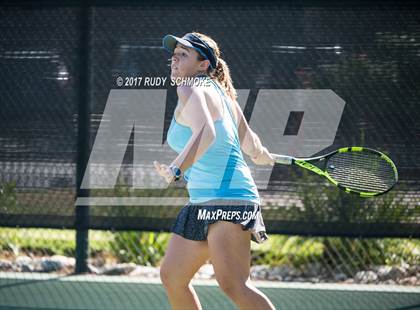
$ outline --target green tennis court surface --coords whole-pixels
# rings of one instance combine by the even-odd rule
[[[164,290],[158,279],[144,279],[121,276],[117,277],[85,275],[79,276],[63,276],[29,273],[0,273],[0,309],[113,309],[170,309]],[[256,281],[255,283],[273,302],[277,309],[343,310],[348,309],[420,309],[420,288],[411,287],[370,285],[315,284],[305,283],[277,283]],[[202,303],[203,309],[235,309],[234,305],[224,295],[217,286],[215,281],[194,280],[194,285]]]

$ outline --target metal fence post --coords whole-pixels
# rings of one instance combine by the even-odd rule
[[[89,197],[89,189],[80,189],[88,161],[90,144],[90,74],[90,33],[91,29],[90,12],[91,8],[89,4],[90,1],[81,2],[80,29],[79,76],[79,93],[78,116],[78,131],[76,185],[76,189],[77,197]],[[88,271],[87,263],[89,247],[88,233],[89,223],[89,205],[78,205],[76,208],[75,229],[76,227],[76,262],[75,273],[82,273]]]

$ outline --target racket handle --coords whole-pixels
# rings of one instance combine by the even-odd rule
[[[275,160],[275,162],[280,164],[287,165],[291,165],[293,162],[293,157],[284,155],[277,154],[271,153],[271,154]]]

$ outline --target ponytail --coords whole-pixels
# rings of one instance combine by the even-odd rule
[[[216,80],[221,86],[224,90],[227,95],[233,100],[235,101],[237,97],[237,93],[236,90],[233,85],[232,79],[230,75],[230,71],[228,66],[224,60],[222,58],[218,57],[217,61],[217,65],[215,69],[209,72],[211,78]]]
[[[209,66],[207,73],[213,80],[217,81],[227,96],[231,98],[234,102],[237,98],[237,93],[233,85],[232,79],[230,75],[230,71],[228,66],[225,61],[221,57],[221,52],[217,44],[210,36],[197,32],[191,32],[196,36],[197,36],[201,39],[206,42],[208,46],[212,49],[215,56],[217,60],[217,64],[215,69],[213,69]],[[199,60],[203,60],[205,59],[200,53],[198,57]]]

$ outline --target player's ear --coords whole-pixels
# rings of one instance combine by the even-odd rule
[[[199,67],[200,71],[207,71],[207,69],[208,69],[210,65],[210,61],[206,59],[201,61],[200,62]]]

